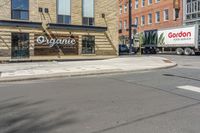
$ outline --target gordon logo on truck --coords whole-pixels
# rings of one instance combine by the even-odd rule
[[[192,33],[190,32],[184,32],[183,31],[176,33],[170,32],[168,33],[168,37],[171,38],[178,38],[187,37],[191,37],[192,35]]]
[[[192,26],[188,27],[184,27],[168,29],[165,29],[161,30],[163,29],[158,30],[158,45],[167,46],[180,46],[185,45],[183,46],[188,45],[194,45],[195,41],[195,26]]]

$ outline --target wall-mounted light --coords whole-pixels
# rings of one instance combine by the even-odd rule
[[[100,14],[102,15],[102,18],[105,18],[105,13]]]
[[[38,10],[41,14],[43,12],[43,8],[39,7]]]
[[[49,13],[49,9],[47,8],[45,8],[44,11],[45,13]]]

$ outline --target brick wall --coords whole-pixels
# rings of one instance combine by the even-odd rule
[[[11,16],[11,4],[10,0],[4,0],[6,1],[2,3],[0,7],[0,19],[5,20],[10,20]]]
[[[155,0],[151,0],[154,2],[150,5],[148,5],[148,0],[145,1],[145,5],[143,8],[141,5],[142,0],[139,0],[139,8],[137,9],[135,9],[135,0],[132,0],[132,20],[134,24],[135,18],[136,17],[138,17],[139,23],[137,30],[140,32],[146,30],[159,29],[173,27],[179,26],[183,24],[183,15],[182,0],[179,1],[180,7],[179,18],[175,20],[173,18],[174,0],[160,0],[160,2],[159,3],[155,3]],[[123,12],[120,16],[119,14],[119,21],[125,22],[123,21],[126,20],[127,20],[128,23],[128,13],[125,13]],[[164,9],[168,9],[169,11],[169,19],[168,21],[164,21],[163,18],[163,13]],[[160,11],[160,21],[159,23],[155,23],[155,13],[158,11]],[[148,14],[151,13],[152,13],[152,24],[148,24]],[[145,25],[143,26],[141,26],[141,16],[144,15],[145,17]],[[121,4],[123,8],[124,7],[124,3],[128,2],[128,0],[120,0],[119,7]],[[128,35],[128,32],[124,30],[123,31],[121,35]],[[123,10],[124,11],[124,8]]]

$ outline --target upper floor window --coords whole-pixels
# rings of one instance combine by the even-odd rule
[[[199,13],[200,11],[200,1],[198,0],[187,0],[186,3],[185,7],[186,9],[186,19],[199,19],[200,17]],[[174,10],[174,20],[178,18],[179,16],[179,9],[178,8],[174,8],[176,9],[176,12]],[[176,18],[175,13],[177,16]]]
[[[180,10],[178,9],[174,9],[174,17],[175,19],[179,18],[179,14]]]
[[[149,13],[148,16],[148,24],[152,24],[152,13]]]
[[[135,0],[135,9],[138,9],[139,5],[139,1],[137,0]]]
[[[122,21],[120,21],[119,28],[121,31],[122,29]]]
[[[127,30],[127,20],[124,20],[124,29]]]
[[[29,18],[29,0],[12,0],[11,3],[11,18],[13,19],[28,20]]]
[[[143,8],[145,5],[145,0],[142,0],[142,4],[141,2]]]
[[[156,3],[159,3],[161,1],[159,0],[155,0]]]
[[[126,3],[124,6],[124,13],[127,13],[127,10],[128,8]]]
[[[57,18],[57,22],[59,23],[66,24],[70,24],[71,22],[71,6],[70,8],[71,4],[71,0],[57,0],[57,12],[58,10]]]
[[[160,21],[160,12],[158,10],[155,14],[155,19],[156,23],[159,23]]]
[[[139,23],[138,17],[136,17],[135,20],[135,25],[138,25]]]
[[[83,25],[94,25],[94,0],[83,0],[83,17],[82,21]]]
[[[145,18],[144,14],[141,18],[141,26],[144,26],[145,24]]]
[[[151,5],[152,4],[152,0],[148,0],[148,5]]]
[[[120,4],[120,14],[122,14],[122,6]]]
[[[163,13],[165,14],[163,14],[164,20],[165,21],[169,20],[169,10],[167,9],[165,9]]]

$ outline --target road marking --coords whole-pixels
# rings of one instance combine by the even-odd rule
[[[184,85],[186,86],[177,86],[178,90],[179,89],[187,90],[200,93],[200,87],[193,86],[189,85]]]

